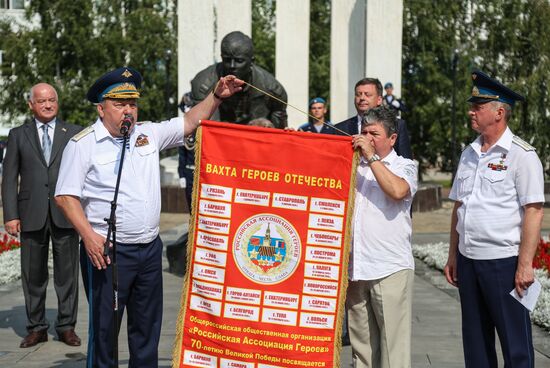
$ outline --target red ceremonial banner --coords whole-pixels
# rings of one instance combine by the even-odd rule
[[[339,367],[340,339],[345,297],[355,174],[357,160],[349,137],[287,131],[204,121],[197,134],[197,150],[192,217],[190,221],[187,273],[184,282],[173,357],[173,367],[273,368],[278,367]]]

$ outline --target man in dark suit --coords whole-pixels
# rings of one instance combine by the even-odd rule
[[[45,303],[48,280],[48,256],[50,239],[52,243],[55,288],[58,299],[58,314],[55,327],[59,340],[71,346],[79,346],[81,341],[74,331],[77,318],[79,257],[78,244],[78,235],[55,204],[54,195],[62,154],[65,146],[72,136],[82,129],[78,126],[65,123],[56,117],[58,112],[58,94],[50,84],[40,83],[32,87],[28,104],[33,114],[33,118],[21,126],[10,130],[3,167],[2,193],[5,227],[8,233],[15,236],[20,232],[22,284],[25,300],[28,334],[20,344],[21,348],[31,347],[48,340],[47,331],[49,324],[45,317]]]
[[[376,78],[363,78],[356,83],[355,88],[355,94],[354,103],[358,114],[335,125],[338,134],[342,134],[340,131],[353,135],[359,134],[363,115],[370,109],[381,105],[383,101],[383,91],[381,82]],[[412,153],[408,131],[404,120],[398,118],[397,127],[397,140],[394,146],[396,153],[401,156],[407,158],[412,159]]]

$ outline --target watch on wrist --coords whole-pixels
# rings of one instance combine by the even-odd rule
[[[368,164],[370,164],[376,161],[379,161],[380,159],[380,157],[376,154],[374,154],[371,158],[367,160]]]

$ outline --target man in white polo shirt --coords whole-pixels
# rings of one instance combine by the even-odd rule
[[[353,145],[362,155],[357,171],[355,209],[353,224],[353,242],[349,268],[349,282],[346,305],[354,367],[401,368],[410,368],[411,342],[412,289],[414,276],[414,261],[411,249],[412,226],[410,212],[413,197],[417,189],[417,166],[412,160],[397,155],[393,148],[397,137],[396,130],[397,121],[395,112],[386,107],[381,106],[368,110],[364,116],[361,134],[353,137]]]

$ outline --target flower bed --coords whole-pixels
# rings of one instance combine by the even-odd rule
[[[541,240],[542,245],[539,244],[539,248],[537,252],[537,256],[534,261],[535,271],[535,276],[540,282],[542,286],[542,290],[535,308],[531,315],[533,322],[538,325],[550,331],[550,279],[548,257],[544,258],[550,254],[550,243],[546,240]],[[413,245],[413,252],[414,256],[420,259],[430,266],[442,271],[447,261],[449,243],[440,242],[423,245]]]
[[[9,234],[5,233],[4,232],[2,236],[0,232],[0,254],[15,249],[20,248],[20,242],[15,238],[8,235]]]
[[[534,268],[546,270],[546,271],[550,276],[550,240],[548,236],[542,237],[539,243],[536,254],[534,258],[533,265]]]
[[[0,285],[9,283],[17,280],[21,278],[20,259],[20,248],[17,248],[11,251],[7,251],[0,254]]]
[[[20,249],[21,245],[17,238],[12,237],[5,233],[0,232],[0,285],[6,284],[21,279],[21,253]],[[48,269],[51,274],[53,271],[53,261],[52,250],[48,254]]]
[[[0,234],[0,284],[5,284],[16,280],[20,278],[20,243],[17,239],[10,236],[6,233]]]

